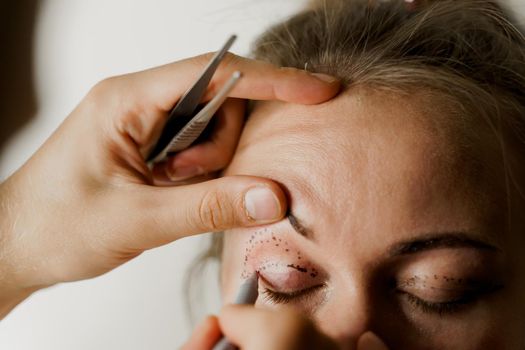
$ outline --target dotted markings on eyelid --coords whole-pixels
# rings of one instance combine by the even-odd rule
[[[248,271],[248,266],[249,258],[253,250],[257,246],[272,243],[274,247],[282,249],[282,251],[288,255],[292,254],[291,259],[301,260],[302,258],[301,252],[297,250],[293,252],[288,246],[288,242],[276,236],[274,232],[270,230],[270,237],[267,236],[268,228],[265,228],[254,231],[247,242],[248,246],[245,249],[245,254],[243,262],[243,270],[241,274],[241,278],[245,279],[250,277],[250,273]],[[314,278],[318,276],[318,271],[314,268],[309,268],[303,265],[295,264],[289,264],[287,267],[293,268],[303,273],[307,273],[310,277]],[[277,263],[263,262],[260,268],[260,271],[264,271],[269,266],[277,266]]]
[[[437,287],[430,284],[438,282],[444,282],[450,285],[455,286],[462,286],[466,284],[472,284],[477,282],[468,279],[451,277],[446,275],[440,275],[434,274],[430,276],[429,275],[419,276],[415,275],[401,283],[401,286],[410,287],[420,287],[427,288],[427,281],[429,285],[428,287],[435,290],[439,289],[443,289],[443,287]]]
[[[310,277],[314,278],[318,276],[318,271],[314,268],[307,268],[307,267],[296,264],[289,264],[286,266],[294,269],[300,272],[309,274]]]
[[[308,271],[308,269],[299,265],[291,264],[290,264],[286,265],[286,266],[294,269],[298,271],[303,273],[307,273]]]

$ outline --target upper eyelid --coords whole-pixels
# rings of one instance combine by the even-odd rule
[[[276,289],[275,286],[266,279],[263,274],[258,271],[257,273],[258,275],[258,284],[260,285],[262,281],[264,287],[267,289],[271,289],[271,288]],[[269,288],[267,288],[268,286]]]
[[[278,291],[265,287],[265,291],[268,291],[272,293],[285,296],[293,299],[297,298],[298,299],[312,294],[325,287],[326,287],[326,284],[322,283],[324,284],[319,284],[309,287],[297,291],[289,292],[282,292]]]
[[[326,286],[326,283],[318,283],[314,285],[304,288],[290,292],[287,292],[279,291],[278,288],[271,283],[261,274],[259,274],[259,285],[261,285],[261,282],[263,288],[275,293],[290,295],[297,293],[301,293],[310,291],[310,290]]]
[[[300,305],[303,303],[310,303],[315,301],[310,308],[302,310],[308,315],[313,316],[319,308],[323,306],[328,301],[328,292],[326,291],[327,285],[323,283],[323,284],[313,286],[298,292],[299,294],[294,296],[289,294],[276,292],[266,288],[263,292],[265,301],[275,304],[289,304],[296,303]]]

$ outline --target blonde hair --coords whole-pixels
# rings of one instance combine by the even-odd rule
[[[525,200],[525,38],[516,21],[499,2],[488,0],[430,0],[411,3],[399,0],[382,1],[366,0],[315,0],[301,13],[271,28],[255,42],[253,52],[255,57],[282,66],[301,68],[337,76],[349,87],[357,85],[408,93],[415,90],[430,90],[443,101],[456,119],[448,122],[463,125],[462,143],[471,150],[471,159],[481,143],[496,143],[500,167],[505,179],[509,226],[514,200]],[[487,154],[478,154],[477,163],[482,163],[489,158]]]
[[[481,0],[444,0],[409,3],[399,0],[383,1],[361,0],[316,0],[300,13],[266,31],[253,45],[253,57],[281,66],[292,67],[338,76],[348,88],[357,85],[406,93],[418,89],[426,89],[445,99],[457,112],[454,116],[466,118],[461,123],[467,127],[484,124],[494,139],[506,179],[506,193],[518,193],[523,200],[523,185],[525,174],[525,40],[515,21],[503,7],[495,1]],[[203,256],[220,258],[222,235],[214,235],[211,249]],[[470,135],[474,139],[487,138],[483,135]]]

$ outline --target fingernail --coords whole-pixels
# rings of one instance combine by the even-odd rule
[[[339,80],[336,77],[329,75],[321,73],[311,73],[311,74],[320,80],[327,83],[333,83]]]
[[[365,333],[359,338],[357,350],[388,350],[387,346],[384,343],[379,337],[372,332],[371,333],[370,331]]]
[[[279,218],[280,210],[280,204],[274,193],[267,187],[259,186],[261,187],[255,187],[247,191],[244,198],[244,205],[246,212],[250,219],[258,222],[271,221]]]
[[[204,169],[200,166],[189,166],[185,167],[178,167],[174,168],[166,167],[166,173],[168,177],[171,181],[178,181],[201,175],[205,173]]]

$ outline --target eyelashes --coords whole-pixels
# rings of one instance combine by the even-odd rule
[[[455,288],[448,291],[453,294],[447,297],[443,296],[442,301],[432,301],[422,297],[418,296],[418,292],[407,291],[404,287],[403,284],[395,289],[396,294],[400,296],[403,300],[407,302],[412,306],[425,313],[430,314],[436,314],[440,316],[461,312],[464,309],[472,305],[482,297],[486,295],[497,291],[503,288],[503,285],[494,283],[487,282],[469,281],[469,286]],[[437,288],[431,287],[429,289],[435,289]]]
[[[274,304],[286,304],[294,302],[304,302],[308,300],[313,294],[324,287],[325,287],[325,284],[320,284],[300,290],[286,293],[273,290],[263,286],[262,294],[266,302],[270,302]]]
[[[401,298],[400,303],[406,302],[412,307],[426,314],[441,316],[458,313],[464,309],[474,304],[480,298],[485,295],[496,291],[503,288],[503,285],[488,284],[475,290],[470,289],[465,291],[451,300],[436,302],[423,299],[414,294],[401,290],[395,290],[396,294]],[[261,294],[265,302],[275,304],[288,304],[292,303],[303,304],[308,304],[320,290],[326,286],[325,284],[319,284],[301,290],[289,292],[281,292],[273,290],[263,285],[261,286],[262,290]]]
[[[404,291],[397,291],[397,294],[403,297],[413,306],[426,313],[443,315],[444,314],[450,314],[459,311],[463,307],[475,301],[480,295],[478,294],[471,294],[463,296],[459,299],[445,302],[430,302]],[[264,301],[276,304],[286,304],[294,302],[298,303],[303,302],[324,285],[317,285],[312,287],[297,291],[285,293],[272,290],[266,287],[263,287],[262,295],[264,296]]]
[[[410,304],[418,309],[423,312],[429,314],[437,314],[440,316],[447,314],[452,314],[461,311],[461,309],[476,301],[477,296],[473,295],[463,297],[457,300],[442,302],[433,302],[427,301],[407,292],[398,291],[398,295],[399,294],[407,300]]]
[[[429,314],[436,314],[440,316],[457,313],[473,304],[485,295],[495,292],[503,288],[503,285],[493,284],[490,283],[481,285],[474,289],[467,289],[458,295],[453,299],[439,302],[429,301],[403,290],[396,290],[396,293],[406,300],[409,304],[423,312]]]

